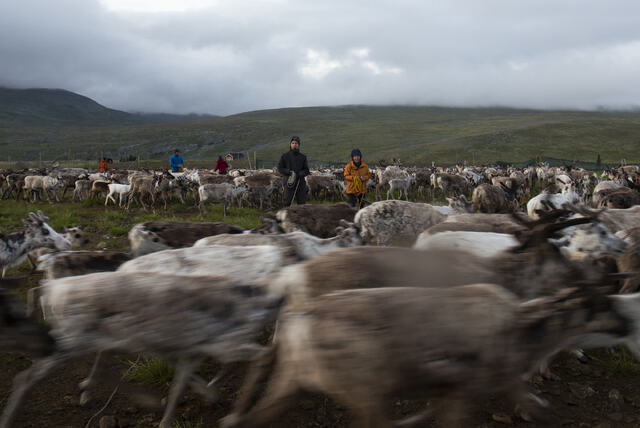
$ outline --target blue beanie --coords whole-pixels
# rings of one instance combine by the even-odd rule
[[[351,153],[351,158],[355,157],[353,156],[358,156],[362,157],[362,155],[359,149],[353,149]]]

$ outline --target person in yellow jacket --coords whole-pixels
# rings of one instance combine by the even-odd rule
[[[370,170],[367,165],[362,159],[362,155],[359,149],[354,149],[351,153],[351,161],[344,167],[344,177],[346,184],[346,191],[349,205],[353,207],[361,208],[364,202],[367,187],[366,185],[371,176]]]

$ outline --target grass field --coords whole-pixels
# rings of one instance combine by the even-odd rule
[[[49,224],[57,231],[63,231],[64,227],[78,226],[82,227],[90,241],[89,249],[100,250],[104,249],[126,251],[129,247],[127,235],[132,226],[138,223],[148,221],[191,221],[195,222],[214,221],[223,221],[249,229],[257,227],[260,223],[260,211],[248,208],[231,208],[228,215],[223,218],[222,205],[209,205],[206,216],[200,216],[198,209],[191,204],[185,205],[178,203],[170,204],[166,212],[161,209],[146,213],[142,208],[134,207],[128,212],[112,205],[105,207],[103,202],[97,201],[71,202],[67,201],[54,204],[17,202],[13,200],[1,200],[0,205],[0,233],[12,233],[23,229],[22,220],[28,217],[28,213],[40,210],[50,218]],[[7,278],[28,276],[31,268],[25,263],[20,266],[8,269]],[[20,300],[26,300],[26,288],[22,287],[10,291]],[[34,286],[29,282],[26,286]]]
[[[210,165],[217,155],[232,151],[255,154],[260,165],[272,166],[286,149],[289,137],[294,134],[302,137],[302,150],[314,162],[345,163],[352,148],[359,147],[369,162],[398,158],[406,164],[449,164],[466,161],[471,164],[493,163],[497,161],[522,162],[539,157],[595,162],[599,153],[603,163],[616,164],[624,157],[629,163],[640,161],[640,113],[608,112],[544,111],[497,108],[456,108],[389,106],[345,106],[296,108],[259,111],[184,123],[93,127],[15,127],[0,127],[1,161],[50,160],[80,159],[95,162],[101,154],[117,159],[122,155],[139,156],[142,160],[157,159],[167,160],[173,147],[181,147],[186,163],[206,160]]]

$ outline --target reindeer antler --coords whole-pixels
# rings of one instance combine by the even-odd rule
[[[538,223],[528,231],[515,236],[521,243],[521,245],[512,249],[512,252],[522,252],[529,248],[538,246],[543,243],[547,243],[549,238],[555,233],[565,228],[578,225],[592,222],[595,219],[584,217],[582,217],[549,224]]]
[[[531,230],[539,226],[540,225],[552,223],[563,217],[566,217],[571,214],[571,211],[564,209],[549,209],[552,206],[545,201],[541,201],[549,211],[539,210],[535,211],[539,216],[539,220],[533,220],[521,213],[517,212],[511,213],[511,216],[517,223],[522,225]]]
[[[576,205],[568,203],[563,204],[563,208],[567,209],[581,215],[585,217],[591,218],[595,221],[599,220],[599,216],[606,210],[604,208],[597,210],[590,209],[583,205]]]

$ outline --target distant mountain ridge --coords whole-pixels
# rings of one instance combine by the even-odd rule
[[[7,126],[49,126],[53,125],[74,126],[98,126],[129,125],[151,123],[171,123],[196,120],[214,117],[210,115],[182,115],[159,113],[130,113],[106,107],[87,97],[70,91],[59,89],[17,89],[0,87],[0,125]]]

